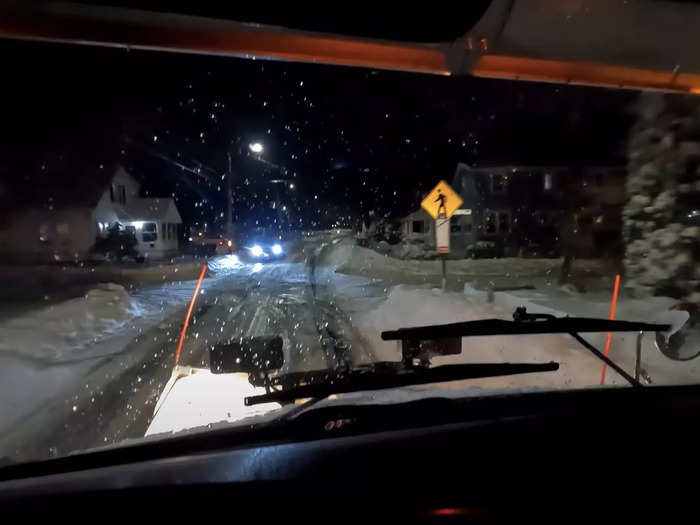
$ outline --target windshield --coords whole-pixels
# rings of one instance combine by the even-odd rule
[[[12,41],[4,39],[0,108],[0,280],[0,455],[11,461],[40,459],[160,433],[236,421],[281,408],[276,402],[248,408],[243,399],[266,390],[242,371],[219,374],[210,371],[210,353],[218,346],[261,337],[282,339],[283,362],[275,377],[306,371],[352,369],[380,361],[401,362],[402,345],[380,338],[383,330],[484,319],[510,319],[519,305],[532,312],[650,322],[669,309],[689,312],[681,358],[693,357],[700,348],[693,333],[700,297],[700,111],[699,97],[575,86],[381,71],[368,69]],[[487,395],[492,392],[627,385],[626,381],[566,334],[463,338],[461,352],[430,356],[430,364],[559,362],[559,370],[422,385],[410,390],[412,396]],[[700,379],[699,363],[662,355],[652,334],[643,340],[637,375],[643,384],[695,383]],[[637,334],[587,334],[588,340],[629,373],[635,374]],[[357,392],[347,402],[365,402]]]

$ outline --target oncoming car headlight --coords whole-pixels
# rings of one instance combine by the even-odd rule
[[[255,257],[259,257],[263,255],[263,250],[259,245],[255,245],[251,248],[250,249],[250,253]]]
[[[272,253],[275,255],[280,255],[282,252],[282,248],[280,244],[274,244],[271,248]]]

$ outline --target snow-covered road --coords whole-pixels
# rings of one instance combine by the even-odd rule
[[[0,455],[14,460],[35,459],[122,441],[143,436],[162,388],[170,377],[177,342],[186,306],[195,288],[194,280],[140,288],[128,294],[118,286],[103,285],[81,297],[0,321],[3,338],[0,344]],[[207,368],[209,346],[241,336],[281,335],[284,341],[285,371],[324,369],[338,358],[323,340],[331,333],[351,349],[347,357],[354,363],[401,359],[397,343],[382,341],[379,332],[403,327],[488,318],[510,318],[513,310],[489,302],[482,296],[467,296],[461,291],[441,292],[433,288],[432,261],[406,263],[388,258],[373,257],[370,265],[361,266],[367,252],[342,236],[309,239],[298,262],[285,261],[266,264],[241,263],[235,256],[220,256],[209,261],[209,271],[201,290],[182,351],[181,364]],[[444,384],[439,388],[470,389],[475,393],[506,388],[563,388],[597,386],[601,363],[566,335],[519,337],[464,338],[462,355],[434,359],[435,364],[454,362],[560,362],[560,371]],[[512,277],[530,280],[545,279],[552,262],[532,260],[521,266],[499,261]],[[465,278],[478,275],[484,265],[480,260],[453,263]],[[607,383],[624,384],[612,371]],[[616,341],[614,349],[618,356],[623,345]],[[416,284],[416,274],[426,277],[422,284]]]
[[[143,435],[155,402],[172,368],[176,344],[185,310],[195,287],[194,280],[145,287],[128,294],[119,286],[100,286],[81,297],[1,321],[0,328],[5,334],[0,345],[0,372],[2,376],[0,391],[0,454],[13,458],[37,458],[100,445]],[[320,349],[318,327],[327,326],[352,344],[352,348],[364,359],[363,342],[334,301],[335,294],[361,298],[384,293],[367,279],[337,274],[331,270],[319,269],[315,276],[315,296],[310,285],[309,268],[304,262],[283,262],[264,264],[241,263],[233,256],[221,256],[209,261],[208,278],[204,281],[182,351],[181,365],[208,366],[208,345],[240,335],[282,335],[285,341],[285,370],[316,369],[326,367],[329,357]]]

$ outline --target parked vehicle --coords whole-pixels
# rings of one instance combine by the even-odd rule
[[[122,228],[117,222],[109,229],[106,237],[98,238],[93,248],[94,253],[104,256],[105,260],[110,261],[121,261],[126,258],[130,258],[137,262],[141,263],[145,261],[145,256],[138,251],[138,241],[133,230]]]

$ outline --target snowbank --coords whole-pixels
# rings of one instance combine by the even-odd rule
[[[0,322],[0,331],[3,335],[0,345],[0,355],[9,354],[29,360],[38,360],[51,363],[58,363],[73,360],[80,356],[80,351],[89,345],[114,334],[136,313],[131,307],[129,294],[121,285],[106,283],[89,290],[84,296],[36,310]]]
[[[89,290],[83,297],[70,300],[26,313],[0,322],[0,402],[0,433],[9,428],[22,416],[28,414],[33,407],[40,406],[68,385],[73,384],[95,364],[97,359],[122,347],[99,346],[99,351],[95,353],[93,343],[112,337],[133,317],[129,295],[122,286],[108,283]]]
[[[403,276],[433,276],[441,274],[441,260],[405,260],[383,255],[373,250],[355,245],[349,242],[344,242],[325,250],[320,262],[333,268],[340,273],[356,274],[382,278],[391,278]],[[448,260],[447,265],[449,274],[470,277],[526,277],[556,275],[561,265],[561,259],[513,258],[496,258],[494,259],[470,259]]]
[[[65,400],[75,397],[75,393],[84,388],[87,392],[99,390],[98,382],[104,382],[141,359],[141,355],[123,354],[125,348],[149,327],[153,327],[185,305],[191,296],[194,282],[188,281],[143,288],[130,296],[122,286],[111,283],[101,284],[88,291],[84,296],[31,311],[0,321],[0,415],[0,438],[4,438],[10,430],[15,428],[18,421],[32,416],[34,412],[60,397]],[[103,365],[109,365],[109,370],[103,369],[98,381],[84,379]]]

